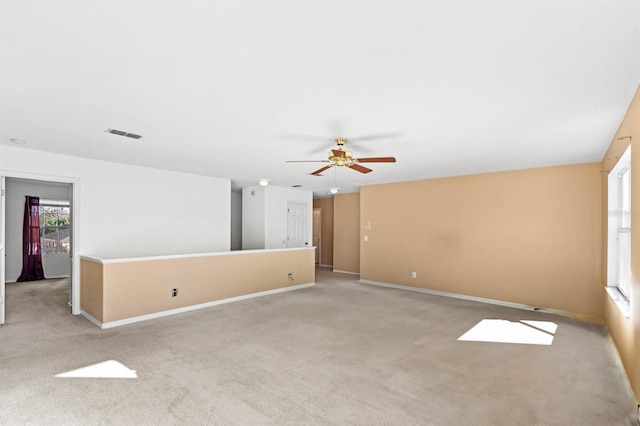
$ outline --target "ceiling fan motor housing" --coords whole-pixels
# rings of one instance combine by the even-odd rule
[[[357,162],[350,150],[331,150],[328,154],[328,159],[336,165],[339,166],[349,166]]]

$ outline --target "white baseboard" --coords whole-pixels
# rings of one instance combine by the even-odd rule
[[[316,286],[314,282],[270,290],[229,298],[173,309],[119,320],[102,323],[86,312],[81,311],[81,314],[90,321],[102,329],[107,329],[139,322],[191,311],[244,300],[290,291]]]
[[[320,267],[325,268],[332,268],[333,266],[334,265],[323,264],[319,264]]]
[[[353,275],[360,275],[360,273],[358,272],[345,271],[341,270],[333,269],[332,271],[336,273],[350,274]]]
[[[362,279],[358,282],[365,284],[391,288],[422,293],[464,300],[481,303],[496,305],[518,309],[546,313],[566,317],[594,324],[603,324],[602,319],[587,315],[574,313],[567,311],[533,306],[493,299],[477,297],[422,288],[375,281],[371,280]]]
[[[81,309],[80,314],[95,325],[99,327],[99,328],[103,328],[103,324],[91,315],[88,313],[82,310]]]

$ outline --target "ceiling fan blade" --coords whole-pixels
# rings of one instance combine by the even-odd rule
[[[347,166],[350,168],[362,173],[368,173],[372,171],[372,169],[367,168],[363,166],[361,166],[357,164],[352,164],[351,166]]]
[[[287,163],[295,163],[306,162],[320,162],[327,163],[331,161],[327,160],[288,160]]]
[[[394,138],[398,137],[402,135],[400,132],[387,132],[389,133],[384,133],[369,135],[355,136],[348,138],[349,141],[354,142],[358,142],[383,139]]]
[[[298,134],[288,133],[277,136],[279,137],[277,138],[289,140],[295,142],[305,141],[312,142],[317,142],[330,143],[334,140],[329,136],[323,136],[303,134]]]
[[[344,158],[346,154],[346,152],[342,150],[332,149],[332,151],[333,155],[337,158]]]
[[[311,175],[318,175],[324,171],[332,167],[333,167],[333,163],[332,165],[325,166],[311,173]]]
[[[396,162],[396,161],[395,157],[370,157],[368,158],[358,158],[358,162],[363,163],[371,163],[375,162],[382,163],[389,163]]]
[[[344,134],[344,117],[334,117],[334,118],[327,120],[325,123],[326,128],[330,131],[332,135],[336,135],[333,137],[338,137]]]
[[[283,134],[278,138],[295,142],[296,144],[300,144],[309,145],[308,154],[313,154],[322,152],[326,152],[327,146],[333,144],[335,139],[329,136],[322,136],[302,134]]]

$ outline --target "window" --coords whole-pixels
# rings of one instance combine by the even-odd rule
[[[47,254],[70,253],[70,238],[71,224],[70,205],[69,201],[52,200],[40,199],[40,234],[42,254]]]
[[[618,187],[619,191],[618,200],[618,210],[619,214],[617,236],[617,244],[618,258],[617,260],[618,274],[617,286],[620,291],[627,299],[629,298],[630,278],[630,251],[631,241],[630,237],[631,219],[631,212],[630,199],[631,195],[630,188],[630,166],[626,166],[618,175]]]
[[[631,147],[629,147],[609,174],[608,179],[608,226],[607,291],[626,314],[628,309],[630,294],[631,270],[631,176],[630,152]]]

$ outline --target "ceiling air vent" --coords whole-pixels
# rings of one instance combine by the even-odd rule
[[[139,139],[143,136],[135,134],[119,130],[108,128],[106,132],[117,135],[135,139]]]

